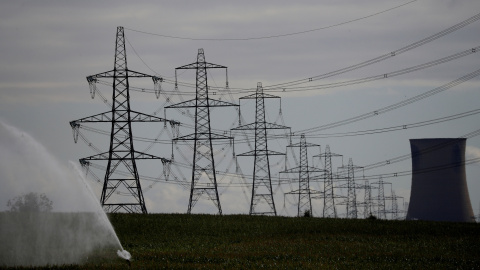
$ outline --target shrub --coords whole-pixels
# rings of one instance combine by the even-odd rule
[[[34,192],[29,193],[25,194],[16,197],[12,199],[8,200],[7,205],[10,209],[10,212],[51,212],[53,203],[44,193],[40,194],[40,195]]]

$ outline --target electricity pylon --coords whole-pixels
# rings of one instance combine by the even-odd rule
[[[354,173],[356,169],[364,168],[362,167],[353,165],[353,161],[351,157],[347,166],[346,168],[347,170],[347,175],[346,179],[347,181],[346,185],[342,185],[341,187],[346,187],[347,189],[347,193],[348,193],[346,201],[341,204],[346,204],[347,218],[354,218],[354,219],[358,218],[357,200],[356,193],[356,188],[360,186],[355,183],[355,177]],[[339,169],[345,169],[344,165]]]
[[[189,203],[187,213],[190,214],[193,208],[200,198],[205,195],[212,201],[218,209],[218,214],[222,215],[222,209],[218,193],[214,157],[212,144],[212,140],[230,140],[233,138],[211,132],[210,107],[239,106],[235,104],[218,100],[210,99],[208,95],[207,69],[227,69],[227,67],[206,62],[203,48],[199,49],[196,62],[175,68],[175,75],[177,70],[192,69],[196,70],[196,98],[169,106],[165,108],[195,108],[195,133],[173,139],[176,140],[194,140],[194,145],[193,162],[191,184]]]
[[[250,151],[236,156],[254,156],[253,180],[249,215],[277,215],[273,194],[270,169],[269,156],[276,155],[286,155],[284,153],[268,150],[267,135],[267,129],[289,129],[289,127],[266,122],[265,111],[265,98],[280,98],[280,97],[267,94],[264,93],[261,82],[258,82],[256,92],[257,93],[240,98],[240,100],[245,99],[256,99],[256,114],[254,123],[244,125],[231,129],[234,130],[255,130],[255,150]],[[257,206],[262,203],[266,203],[269,209],[264,211],[258,210]]]
[[[300,142],[295,144],[291,144],[286,147],[300,147],[300,163],[298,167],[293,168],[280,172],[283,173],[299,173],[299,189],[285,193],[286,194],[293,194],[298,195],[298,216],[307,211],[309,211],[310,215],[313,216],[311,200],[311,194],[316,194],[319,192],[310,189],[310,173],[317,172],[324,172],[324,170],[319,168],[309,167],[308,162],[307,147],[320,147],[319,145],[306,142],[305,135],[301,134]]]
[[[333,153],[330,150],[330,148],[328,144],[325,149],[325,154],[316,155],[321,158],[323,157],[325,162],[325,166],[324,167],[325,171],[324,178],[324,192],[322,196],[324,200],[323,211],[323,217],[337,218],[337,213],[335,203],[335,198],[337,197],[334,192],[333,174],[332,165],[332,157],[342,157],[342,155]]]
[[[377,201],[377,217],[380,219],[386,219],[386,215],[385,200],[386,200],[384,192],[384,188],[385,182],[384,182],[382,177],[381,176],[377,182],[373,182],[372,184],[378,184],[378,194],[376,199]]]
[[[391,191],[391,195],[389,196],[385,196],[385,200],[390,200],[391,202],[391,208],[392,209],[384,211],[387,213],[391,213],[392,214],[391,217],[394,221],[395,220],[399,219],[399,214],[404,212],[398,208],[398,200],[401,199],[403,200],[403,197],[399,196],[396,195],[392,187]]]
[[[368,218],[371,214],[372,216],[372,204],[371,187],[368,180],[365,180],[364,189],[365,190],[364,197],[364,218]]]
[[[167,122],[173,125],[178,125],[178,122],[172,121],[130,110],[129,77],[147,77],[157,81],[157,77],[127,69],[127,58],[125,46],[124,28],[119,26],[116,35],[114,69],[109,71],[92,75],[87,77],[92,98],[94,97],[96,88],[95,84],[99,78],[113,78],[113,84],[112,107],[111,111],[87,117],[70,122],[74,135],[75,143],[78,138],[78,134],[81,123],[106,122],[111,123],[110,144],[109,151],[88,157],[80,159],[81,166],[88,166],[92,160],[108,160],[100,201],[105,212],[147,213],[139,176],[135,160],[144,159],[160,159],[163,165],[170,162],[170,160],[134,150],[131,122]]]

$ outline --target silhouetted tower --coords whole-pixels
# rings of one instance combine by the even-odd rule
[[[243,125],[231,130],[255,130],[255,150],[250,151],[236,156],[254,156],[253,180],[250,210],[250,215],[277,215],[273,194],[270,169],[269,156],[274,155],[286,155],[284,153],[268,150],[267,133],[267,129],[289,129],[289,127],[266,122],[265,111],[265,98],[281,98],[279,97],[263,93],[262,83],[258,81],[256,93],[239,99],[256,99],[256,114],[254,123]],[[265,202],[268,205],[267,210],[260,210],[256,207]]]
[[[195,108],[195,133],[176,138],[175,140],[194,140],[192,176],[190,193],[188,209],[187,213],[190,214],[193,208],[200,198],[204,195],[213,202],[218,209],[218,214],[222,215],[222,210],[219,198],[218,192],[212,140],[219,140],[232,139],[232,137],[211,133],[210,108],[215,107],[239,106],[235,104],[218,100],[210,99],[208,95],[207,69],[227,69],[227,67],[206,62],[203,49],[199,49],[196,62],[176,68],[175,73],[179,70],[196,69],[196,98],[166,107],[167,108]],[[228,80],[226,84],[228,88]]]
[[[384,191],[384,186],[385,182],[384,182],[382,177],[380,177],[378,181],[371,184],[378,184],[378,195],[376,199],[377,201],[377,217],[380,219],[386,219],[386,215],[385,200],[386,202]]]
[[[405,212],[401,210],[400,210],[398,206],[398,201],[399,199],[403,199],[403,197],[399,196],[396,195],[393,189],[391,189],[391,195],[389,196],[385,196],[385,200],[387,200],[391,201],[391,206],[390,210],[387,210],[384,212],[392,214],[391,215],[391,217],[394,221],[395,220],[399,219],[399,214]]]
[[[398,198],[393,190],[392,191],[392,199],[391,197],[392,203],[392,219],[394,219],[394,220],[398,219],[398,207],[397,200]]]
[[[354,166],[352,158],[350,158],[346,170],[347,168],[347,181],[346,186],[344,185],[347,189],[347,194],[348,192],[346,204],[347,218],[354,218],[354,219],[358,218],[357,200],[356,193],[357,184],[355,182],[355,177],[354,173],[356,169],[359,169],[364,167]],[[341,168],[344,169],[343,165]]]
[[[313,216],[311,200],[311,194],[319,192],[310,189],[310,173],[317,172],[324,172],[324,170],[312,167],[309,167],[308,162],[307,147],[321,147],[316,144],[307,143],[304,134],[301,134],[300,143],[292,144],[286,147],[300,147],[300,166],[286,170],[280,173],[299,173],[299,189],[295,191],[290,191],[285,194],[298,194],[298,217],[307,210]]]
[[[371,187],[368,180],[365,180],[364,189],[364,204],[363,202],[364,208],[364,218],[368,218],[370,214],[372,214],[371,204],[372,200],[371,195]]]
[[[324,188],[324,192],[323,197],[324,201],[323,210],[323,217],[337,218],[337,213],[335,204],[335,200],[336,196],[334,192],[333,174],[332,165],[332,157],[340,157],[343,155],[332,153],[328,144],[325,149],[325,153],[317,156],[324,158],[325,163]]]
[[[151,77],[156,83],[157,77],[134,71],[128,69],[125,45],[124,27],[117,27],[115,53],[114,69],[109,71],[87,77],[92,98],[95,96],[97,78],[113,78],[112,111],[98,114],[70,122],[74,135],[75,143],[78,138],[80,123],[95,122],[111,122],[110,146],[109,151],[81,159],[82,166],[88,166],[92,160],[108,160],[100,201],[105,211],[112,212],[147,213],[136,164],[136,160],[143,159],[160,159],[163,164],[169,163],[170,160],[134,150],[131,122],[168,122],[172,125],[178,125],[178,122],[168,120],[130,110],[129,77]]]

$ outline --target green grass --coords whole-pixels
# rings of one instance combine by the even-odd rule
[[[125,249],[132,253],[132,268],[226,269],[244,269],[259,268],[282,269],[480,269],[480,225],[468,223],[451,223],[443,222],[359,220],[311,218],[272,217],[237,215],[225,216],[170,214],[111,214],[109,217]],[[124,268],[128,265],[110,250],[104,250],[99,252],[78,268]],[[75,266],[65,266],[62,268],[70,268]]]

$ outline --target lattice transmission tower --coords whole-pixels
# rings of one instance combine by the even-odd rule
[[[195,108],[195,133],[173,139],[176,140],[190,140],[194,142],[193,155],[193,160],[190,195],[187,213],[190,214],[193,208],[200,198],[204,195],[214,203],[218,210],[218,214],[222,215],[222,210],[217,187],[217,182],[213,149],[212,140],[232,140],[233,138],[219,134],[211,133],[210,108],[216,107],[239,106],[235,104],[209,98],[207,76],[207,69],[223,69],[228,70],[226,66],[219,65],[206,62],[203,48],[199,49],[196,62],[175,68],[176,85],[177,87],[177,70],[186,70],[191,69],[196,70],[196,98],[169,106],[165,108]],[[225,86],[228,88],[228,79]]]
[[[127,58],[125,44],[124,27],[117,27],[115,49],[114,69],[109,71],[96,74],[87,77],[92,98],[94,98],[96,89],[95,84],[99,78],[113,78],[112,110],[69,122],[74,132],[74,139],[76,143],[81,123],[111,123],[110,143],[109,151],[80,159],[81,166],[89,166],[91,161],[100,160],[108,160],[100,201],[105,212],[147,213],[136,163],[138,159],[160,160],[165,166],[170,160],[134,150],[131,122],[161,122],[178,126],[178,122],[172,121],[131,110],[130,105],[129,78],[134,77],[152,78],[155,83],[159,81],[157,77],[127,69]]]
[[[364,204],[363,202],[364,210],[364,218],[368,218],[371,215],[373,215],[372,208],[373,210],[373,206],[372,201],[373,203],[371,191],[372,189],[371,185],[370,185],[368,180],[365,180],[364,187],[364,192],[365,190],[364,197]]]
[[[310,189],[310,173],[319,172],[324,172],[324,170],[317,168],[308,166],[308,162],[307,147],[320,147],[320,145],[309,143],[306,142],[305,134],[301,134],[300,141],[299,143],[293,144],[288,145],[287,147],[300,147],[300,163],[298,167],[293,168],[280,172],[283,173],[299,173],[299,190],[293,190],[284,194],[291,194],[298,195],[298,216],[307,211],[313,216],[311,198],[311,194],[317,194],[320,192]]]
[[[399,209],[398,205],[398,201],[399,199],[403,200],[403,197],[399,196],[396,195],[394,190],[392,188],[390,196],[385,196],[385,200],[390,200],[391,202],[391,206],[390,210],[387,210],[384,212],[392,214],[391,215],[391,217],[394,221],[395,220],[401,219],[400,218],[399,214],[404,214],[404,210]]]
[[[347,174],[346,179],[347,183],[340,187],[346,187],[348,195],[347,196],[346,201],[341,204],[346,204],[346,210],[347,218],[351,218],[355,219],[358,218],[357,198],[357,194],[356,189],[362,186],[355,184],[355,170],[363,168],[359,166],[354,166],[352,158],[350,158],[347,167],[346,166]],[[341,169],[346,169],[342,165]]]
[[[324,191],[322,196],[321,194],[321,198],[323,198],[323,217],[337,218],[337,212],[335,204],[335,200],[338,196],[334,193],[334,180],[332,166],[332,157],[342,157],[343,161],[343,155],[332,153],[328,144],[325,148],[325,153],[316,156],[324,159],[324,167],[325,171],[324,178]]]
[[[386,219],[386,210],[385,203],[386,199],[385,197],[384,188],[385,182],[384,182],[382,177],[381,176],[377,182],[373,182],[372,184],[378,184],[378,194],[376,199],[377,201],[377,217],[380,219]]]
[[[269,156],[276,155],[285,155],[285,153],[276,152],[268,149],[267,134],[267,130],[272,129],[291,129],[285,126],[266,122],[265,107],[265,99],[268,98],[281,98],[280,97],[263,93],[262,83],[260,81],[257,85],[256,93],[239,99],[256,99],[255,122],[234,128],[231,130],[254,130],[255,134],[255,146],[254,150],[236,156],[254,156],[253,180],[249,215],[277,215],[273,194],[270,169]],[[260,210],[259,208],[260,204],[266,204],[266,210]]]

